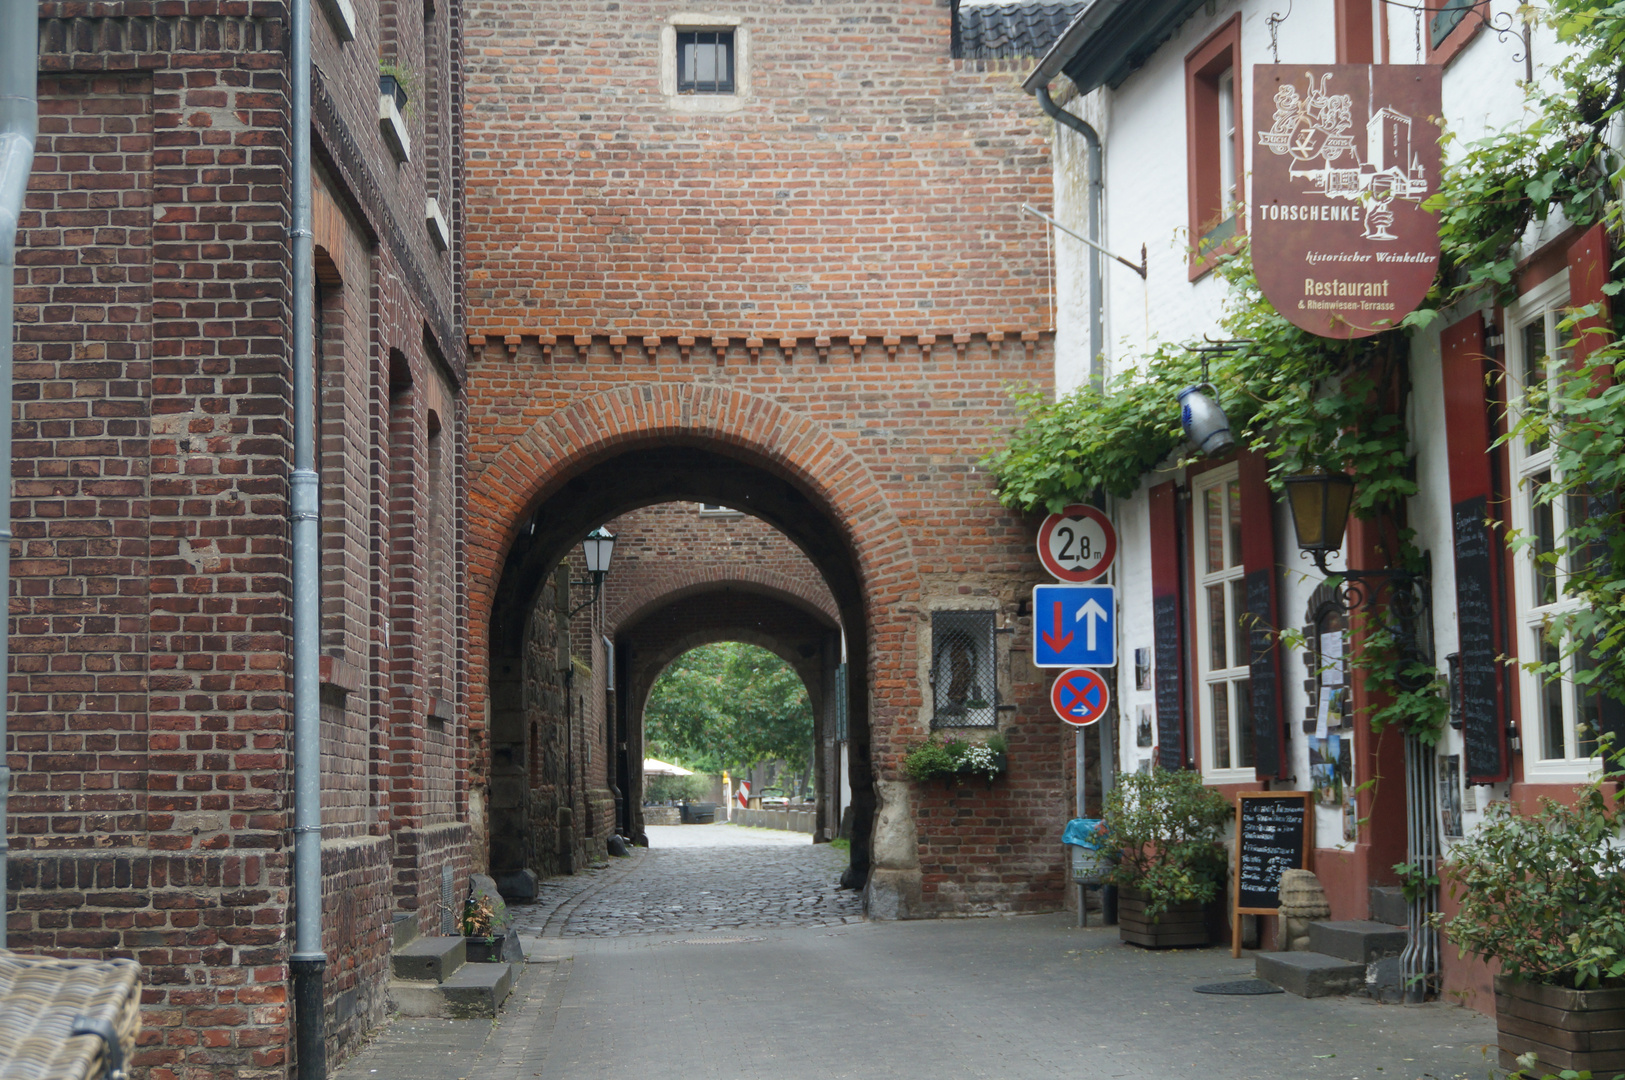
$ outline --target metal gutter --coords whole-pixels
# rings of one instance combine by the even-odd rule
[[[319,479],[315,467],[314,393],[315,389],[313,221],[311,139],[312,92],[310,0],[290,0],[291,186],[293,463],[290,479],[293,615],[292,628],[295,946],[290,959],[295,1010],[295,1041],[298,1080],[326,1080],[323,983],[326,958],[322,943],[321,794],[319,687]]]
[[[12,431],[15,244],[33,161],[38,128],[37,82],[38,0],[0,0],[0,457],[9,479],[12,454]],[[5,695],[0,693],[0,950],[7,946],[4,894],[7,881],[9,846],[5,827],[10,775],[6,750],[7,719]],[[0,598],[9,595],[9,563],[12,523],[8,478],[6,498],[0,498]],[[0,679],[9,669],[9,634],[0,627]]]
[[[1088,154],[1087,169],[1089,192],[1086,242],[1089,246],[1090,313],[1089,332],[1089,376],[1091,385],[1099,390],[1103,383],[1103,368],[1102,355],[1104,347],[1103,312],[1103,267],[1100,240],[1103,218],[1103,150],[1098,134],[1089,123],[1055,104],[1045,83],[1033,91],[1043,110],[1059,123],[1080,133],[1085,140]]]

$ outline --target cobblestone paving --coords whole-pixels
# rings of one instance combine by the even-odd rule
[[[808,841],[727,826],[694,826],[684,833],[683,846],[661,847],[656,835],[650,848],[583,873],[543,881],[536,904],[513,907],[520,934],[547,937],[608,937],[669,932],[709,932],[839,925],[861,921],[861,895],[836,888],[848,858],[844,851]]]

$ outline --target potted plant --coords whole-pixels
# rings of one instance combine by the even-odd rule
[[[903,760],[903,771],[911,779],[919,782],[942,777],[950,788],[962,777],[981,776],[990,788],[995,778],[1007,770],[1006,744],[1002,735],[994,734],[980,744],[952,738],[940,740],[933,736],[909,749]]]
[[[1465,952],[1500,964],[1495,991],[1501,1067],[1585,1071],[1601,1077],[1625,1072],[1625,886],[1625,851],[1620,842],[1621,811],[1598,783],[1584,788],[1573,807],[1542,798],[1540,812],[1527,816],[1505,802],[1491,803],[1483,827],[1451,852],[1451,890],[1459,906],[1455,917],[1441,921],[1449,938]]]
[[[465,940],[466,958],[468,962],[493,962],[500,960],[502,938],[495,934],[496,911],[490,897],[485,895],[471,895],[465,902],[462,921],[462,927]]]
[[[1204,906],[1219,895],[1226,873],[1225,826],[1234,811],[1230,802],[1219,792],[1202,784],[1199,773],[1157,769],[1147,773],[1120,774],[1113,789],[1106,794],[1104,816],[1107,832],[1103,847],[1121,853],[1104,878],[1119,889],[1118,912],[1120,940],[1148,948],[1206,945],[1210,939]]]

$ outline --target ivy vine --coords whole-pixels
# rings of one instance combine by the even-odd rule
[[[1538,84],[1526,86],[1525,121],[1458,148],[1425,208],[1437,214],[1443,255],[1441,272],[1423,305],[1391,331],[1354,342],[1317,337],[1291,324],[1263,298],[1253,274],[1246,239],[1216,267],[1228,289],[1220,321],[1224,334],[1251,344],[1214,362],[1207,376],[1240,444],[1267,457],[1273,487],[1292,474],[1318,468],[1351,474],[1356,481],[1353,515],[1377,522],[1387,565],[1419,569],[1420,556],[1403,524],[1404,502],[1416,492],[1404,419],[1409,339],[1452,308],[1511,297],[1520,247],[1533,225],[1558,213],[1573,226],[1605,221],[1619,233],[1621,168],[1606,138],[1625,101],[1625,4],[1552,0],[1542,17],[1569,50]],[[1595,305],[1574,310],[1563,324],[1570,335],[1584,334],[1590,353],[1574,374],[1546,391],[1554,400],[1523,412],[1509,438],[1536,424],[1554,445],[1554,479],[1536,494],[1540,500],[1583,498],[1594,511],[1569,525],[1552,557],[1573,566],[1567,588],[1584,603],[1551,627],[1566,656],[1580,655],[1575,678],[1625,701],[1625,533],[1618,525],[1619,492],[1625,481],[1625,390],[1612,378],[1625,350],[1614,327],[1590,325],[1598,314]],[[1184,343],[1163,343],[1103,386],[1085,386],[1055,401],[1041,390],[1016,393],[1022,423],[983,459],[1003,504],[1025,512],[1055,511],[1103,492],[1126,498],[1155,470],[1180,468],[1192,459],[1177,417],[1176,392],[1202,379],[1202,358]],[[1432,669],[1404,657],[1396,646],[1396,627],[1380,618],[1367,621],[1362,650],[1354,659],[1383,703],[1368,717],[1374,731],[1393,725],[1434,743],[1449,713],[1442,681]],[[1621,266],[1614,264],[1605,293],[1617,293]]]

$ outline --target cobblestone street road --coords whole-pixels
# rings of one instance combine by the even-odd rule
[[[847,864],[847,853],[824,844],[814,845],[806,835],[719,825],[649,826],[650,848],[636,850],[630,858],[612,860],[608,867],[543,882],[537,904],[513,908],[521,935],[552,937],[610,937],[661,932],[690,932],[833,925],[861,921],[861,896],[837,889],[837,880]]]

